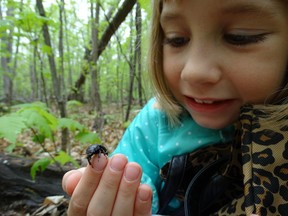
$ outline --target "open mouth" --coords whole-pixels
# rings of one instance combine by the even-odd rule
[[[196,103],[203,104],[212,104],[216,101],[208,100],[204,100],[194,99]]]
[[[226,100],[208,99],[201,99],[186,97],[186,102],[187,106],[191,108],[192,110],[200,112],[220,112],[226,110],[230,106],[233,101],[233,100],[228,99]]]

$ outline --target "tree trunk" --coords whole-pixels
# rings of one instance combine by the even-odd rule
[[[136,0],[125,0],[122,5],[113,18],[111,22],[107,28],[105,30],[99,41],[97,51],[97,61],[99,57],[105,49],[111,38],[120,25],[125,19],[126,17],[132,9],[136,2]],[[82,71],[74,86],[73,90],[74,94],[76,93],[80,93],[81,91],[81,87],[84,85],[88,71],[84,69],[82,69]],[[70,95],[69,98],[77,98],[77,95]],[[86,47],[85,55],[86,56],[87,49]],[[86,59],[85,57],[83,58]]]
[[[138,98],[140,107],[143,107],[144,103],[143,101],[142,88],[142,54],[141,50],[142,46],[141,40],[142,30],[142,20],[141,7],[139,2],[137,2],[136,13],[136,18],[135,22],[136,30],[136,38],[135,53],[137,61],[136,66],[138,86]]]
[[[8,28],[6,31],[10,33],[3,34],[1,37],[1,53],[6,55],[1,55],[1,65],[3,72],[3,84],[4,100],[8,105],[12,105],[13,93],[13,81],[14,73],[11,66],[12,58],[11,59],[12,54],[13,40],[13,32],[14,30],[12,25],[9,30]],[[14,8],[8,8],[7,11],[7,17],[9,16],[13,16],[14,12]],[[0,20],[3,20],[2,9],[0,6]]]
[[[59,44],[60,64],[60,92],[62,93],[61,97],[63,98],[59,101],[58,101],[60,109],[60,113],[61,117],[65,117],[67,116],[66,105],[66,99],[65,84],[65,80],[64,61],[64,45],[63,26],[63,17],[65,4],[64,0],[60,0],[62,1],[59,4],[59,18],[60,22],[59,37]],[[61,150],[66,151],[69,153],[71,148],[69,144],[69,132],[67,128],[63,128],[65,129],[62,129],[61,140]]]
[[[62,93],[58,75],[57,76],[57,71],[54,54],[53,51],[50,38],[49,29],[47,24],[46,22],[42,24],[42,29],[44,40],[46,45],[51,48],[51,52],[49,54],[48,52],[48,57],[53,86],[54,94],[55,97],[57,102],[58,108],[60,112],[60,116],[63,118],[66,117],[66,99]],[[44,8],[42,2],[42,0],[37,0],[36,3],[39,13],[42,17],[46,17]],[[62,144],[61,149],[65,151],[67,150],[67,143],[64,141],[68,139],[67,133],[66,135],[64,130],[64,134],[62,131],[62,137],[64,136],[64,139],[62,139]]]
[[[12,69],[13,73],[13,75],[15,78],[17,74],[16,74],[18,63],[19,45],[20,47],[20,36],[21,32],[19,27],[17,27],[17,36],[16,45],[16,49],[14,57],[13,70]],[[23,0],[21,0],[20,3],[20,12],[24,11],[23,10]]]
[[[22,215],[30,215],[42,205],[44,200],[47,196],[51,196],[62,195],[68,198],[62,188],[61,183],[63,174],[74,167],[63,167],[62,166],[63,170],[58,170],[56,166],[49,166],[43,173],[39,173],[36,177],[35,181],[31,180],[30,171],[31,166],[35,160],[27,159],[0,154],[0,194],[1,198],[0,207],[0,215],[20,215],[21,211],[23,214]],[[8,212],[14,211],[13,210],[19,214],[8,214]]]
[[[95,10],[95,17],[94,14],[94,5],[91,1],[91,15],[92,21],[91,30],[92,46],[91,59],[89,63],[91,76],[91,100],[93,109],[96,109],[97,112],[102,112],[102,107],[99,89],[98,68],[97,69],[98,51],[98,47],[99,39],[98,41],[99,34],[98,27],[99,27],[100,7],[99,3],[96,3]]]
[[[70,55],[70,47],[68,37],[67,31],[68,33],[67,22],[68,24],[67,19],[66,11],[64,9],[63,13],[64,17],[64,21],[65,25],[64,23],[66,33],[65,35],[66,47],[68,56],[66,57],[68,57],[67,62],[68,60],[68,81],[67,79],[68,83],[68,87],[69,89],[72,88],[73,84],[72,73],[72,69]]]
[[[37,48],[36,46],[36,51],[38,55],[37,56],[39,60],[40,64],[40,79],[39,83],[41,87],[41,99],[45,101],[47,107],[49,107],[49,105],[47,93],[46,82],[44,76],[44,65],[43,60],[40,54],[37,49]]]
[[[130,62],[133,62],[128,65],[130,65],[129,70],[130,79],[129,80],[128,95],[127,108],[126,112],[125,121],[128,121],[129,119],[130,112],[133,99],[133,91],[134,87],[135,73],[136,55],[136,51],[135,53],[136,48],[133,44],[133,37],[131,37],[130,48],[130,53],[134,53],[128,57],[130,58]],[[131,32],[130,34],[132,35],[133,17],[132,15],[131,17],[131,22],[130,26]],[[134,52],[133,52],[133,48],[134,46]]]
[[[59,85],[60,91],[64,96],[65,94],[65,79],[64,62],[64,44],[63,27],[63,19],[64,7],[65,3],[64,0],[61,0],[61,2],[59,2],[59,24],[60,22],[59,31],[59,46],[58,50],[59,50],[60,63],[59,72],[60,76],[59,82],[60,80],[60,87]]]
[[[51,48],[50,54],[49,52],[48,54],[48,58],[52,80],[53,87],[54,93],[55,99],[56,97],[57,102],[60,101],[61,94],[60,90],[59,79],[57,74],[57,70],[56,66],[55,59],[51,43],[50,35],[48,25],[45,21],[42,26],[42,31],[44,39],[46,45]],[[42,0],[37,0],[36,3],[36,5],[40,15],[45,18],[46,18],[45,11],[42,2]]]
[[[32,95],[30,96],[34,99],[32,100],[39,100],[39,95],[40,97],[39,90],[39,84],[37,70],[37,61],[38,57],[37,52],[37,43],[33,45],[33,55],[31,55],[30,72],[30,83],[32,91]]]

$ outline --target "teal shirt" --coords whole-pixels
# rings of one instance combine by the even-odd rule
[[[141,182],[150,185],[153,191],[152,213],[157,213],[159,206],[158,192],[161,188],[163,182],[162,181],[159,174],[161,167],[165,165],[174,155],[179,155],[195,151],[197,149],[202,147],[220,142],[226,142],[232,139],[234,129],[232,126],[221,130],[216,130],[204,128],[197,124],[188,114],[181,117],[181,123],[179,126],[169,127],[167,115],[161,110],[155,107],[156,99],[151,99],[143,108],[126,130],[120,142],[112,155],[118,153],[125,154],[130,162],[136,162],[140,164],[143,170]],[[171,208],[179,206],[176,200],[171,204]]]

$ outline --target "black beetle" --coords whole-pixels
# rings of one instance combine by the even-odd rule
[[[104,146],[96,144],[89,146],[86,150],[86,157],[88,161],[88,162],[91,166],[91,159],[93,155],[98,154],[96,155],[100,156],[99,154],[101,153],[105,155],[106,156],[108,155],[108,151],[107,150]]]

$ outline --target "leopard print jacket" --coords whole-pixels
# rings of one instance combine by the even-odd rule
[[[277,119],[272,119],[273,108],[266,106],[260,106],[244,105],[241,110],[240,120],[236,132],[235,140],[233,143],[219,144],[205,148],[189,154],[185,163],[185,167],[186,171],[183,176],[183,181],[179,185],[176,192],[176,197],[185,203],[185,215],[219,215],[223,216],[230,215],[247,215],[256,214],[260,216],[281,215],[288,215],[288,130],[287,115]],[[199,171],[221,158],[227,158],[214,168],[218,171],[209,172],[213,177],[204,176],[204,178],[195,181],[195,176],[199,176]],[[225,184],[229,186],[223,188],[224,200],[218,197],[210,198],[211,194],[209,191],[222,186],[221,181]],[[171,171],[169,169],[170,163],[167,163],[161,170],[161,176],[165,182]],[[214,184],[209,184],[211,180],[212,182],[220,177],[221,182]],[[203,203],[199,203],[199,200],[207,200]],[[284,106],[284,113],[288,111]],[[214,193],[219,193],[220,190]],[[208,208],[207,210],[200,210]]]
[[[240,118],[241,128],[241,139],[242,161],[244,192],[243,196],[234,200],[229,204],[218,211],[215,215],[247,215],[256,214],[260,216],[281,215],[288,215],[288,130],[287,115],[277,120],[270,117],[272,112],[270,107],[248,105],[243,107]]]

